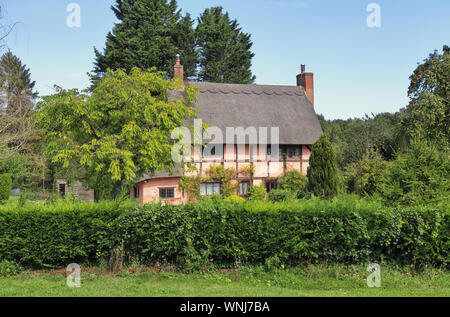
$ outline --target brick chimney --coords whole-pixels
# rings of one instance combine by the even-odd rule
[[[184,77],[184,68],[182,64],[181,66],[180,56],[178,53],[176,56],[176,63],[174,66],[174,78],[181,78],[182,81]]]
[[[302,86],[304,89],[307,97],[311,102],[314,107],[314,74],[310,72],[306,72],[306,68],[304,64],[302,64],[301,67],[301,74],[297,75],[297,86]]]

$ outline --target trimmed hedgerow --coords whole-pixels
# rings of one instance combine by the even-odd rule
[[[113,203],[85,204],[27,207],[19,211],[10,210],[6,207],[0,207],[0,260],[14,261],[25,266],[59,266],[71,263],[95,262],[102,258],[107,258],[110,251],[123,246],[125,261],[137,261],[143,264],[159,262],[173,263],[185,268],[193,268],[210,264],[229,266],[239,261],[252,264],[264,264],[268,258],[277,257],[285,263],[293,265],[310,262],[365,263],[369,261],[377,261],[384,263],[446,266],[449,260],[449,207],[444,205],[417,209],[385,209],[376,204],[357,200],[336,199],[330,202],[315,199],[307,201],[290,201],[285,203],[208,201],[178,206],[149,205],[145,206],[119,205]]]

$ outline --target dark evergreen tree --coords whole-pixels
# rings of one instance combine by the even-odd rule
[[[11,96],[27,95],[33,99],[37,97],[37,92],[33,91],[35,86],[35,81],[31,81],[31,76],[29,68],[27,68],[25,64],[22,64],[21,60],[11,52],[7,52],[1,57],[0,62],[0,86],[2,89],[2,93]]]
[[[214,7],[205,10],[198,20],[196,32],[200,58],[199,59],[199,74],[198,79],[202,81],[224,83],[252,84],[255,80],[255,76],[251,72],[252,59],[254,55],[251,51],[252,43],[250,34],[243,33],[236,20],[231,20],[227,12],[224,13],[222,7]]]
[[[313,144],[310,160],[310,164],[307,175],[308,179],[308,186],[307,184],[308,191],[316,196],[328,199],[332,198],[338,194],[338,171],[335,160],[335,155],[331,144],[324,133],[314,145]]]
[[[116,5],[111,7],[119,22],[115,25],[112,31],[107,35],[106,46],[102,54],[95,48],[96,57],[94,71],[94,80],[108,69],[122,69],[128,72],[134,67],[146,70],[155,66],[157,70],[167,72],[170,77],[173,73],[173,66],[175,62],[176,54],[180,54],[185,70],[185,77],[194,76],[197,62],[195,47],[194,31],[192,25],[192,21],[189,15],[182,17],[175,0],[116,0]]]

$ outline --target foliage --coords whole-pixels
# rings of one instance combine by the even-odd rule
[[[221,192],[223,197],[228,197],[236,193],[237,188],[239,184],[233,180],[236,174],[236,170],[232,168],[226,168],[222,165],[212,165],[206,171],[207,177],[202,179],[205,181],[217,181],[221,183]]]
[[[326,199],[332,198],[338,194],[338,172],[335,160],[335,155],[332,147],[326,135],[324,133],[314,145],[313,145],[310,158],[310,164],[307,175],[308,179],[308,183],[307,187],[308,191],[319,197],[328,198]]]
[[[402,124],[413,139],[418,137],[433,141],[445,146],[449,146],[450,134],[450,48],[445,45],[441,55],[436,49],[421,65],[420,63],[410,78],[411,82],[408,91],[410,102],[403,114],[402,120]]]
[[[267,192],[264,186],[258,186],[254,185],[249,187],[247,192],[248,196],[248,200],[252,201],[256,201],[263,200],[266,198]]]
[[[204,182],[208,182],[215,181],[221,183],[221,196],[225,198],[229,197],[236,194],[238,183],[234,179],[236,173],[235,169],[231,168],[225,169],[223,165],[217,165],[213,164],[205,171],[205,175],[201,176],[196,167],[187,171],[190,172],[195,172],[195,175],[184,175],[180,182],[180,189],[185,190],[189,195],[189,201],[196,201],[200,199],[200,184]]]
[[[276,202],[280,202],[297,198],[297,193],[287,189],[274,189],[269,193],[268,197],[269,201]]]
[[[37,96],[37,92],[34,91],[35,82],[31,82],[30,72],[28,68],[14,55],[10,52],[6,52],[0,59],[0,159],[8,159],[11,153],[21,152],[27,150],[28,144],[34,132],[33,127],[34,123],[31,117],[34,105],[34,100]]]
[[[354,193],[362,197],[371,196],[376,193],[379,189],[381,178],[381,174],[385,171],[387,164],[383,159],[380,154],[372,150],[371,150],[358,162],[350,164],[346,169],[344,174],[345,186],[349,193]]]
[[[153,67],[172,76],[176,53],[180,54],[184,65],[186,78],[196,75],[197,55],[195,48],[195,37],[192,20],[188,14],[183,18],[175,0],[116,0],[116,4],[111,8],[119,22],[115,24],[112,32],[108,33],[103,54],[95,49],[96,58],[94,71],[97,75],[93,79],[94,83],[109,69],[117,70],[121,69],[129,73],[135,67],[145,70]]]
[[[65,170],[77,171],[76,179],[84,180],[88,187],[105,191],[109,188],[115,198],[119,195],[122,188],[144,174],[174,168],[174,163],[171,156],[171,149],[175,141],[170,138],[172,130],[183,125],[183,120],[195,116],[195,109],[190,106],[196,98],[196,88],[186,87],[184,97],[168,101],[169,90],[178,88],[179,82],[175,80],[167,80],[164,73],[153,71],[145,72],[135,68],[128,74],[120,70],[107,72],[103,80],[99,82],[91,94],[87,95],[76,90],[65,90],[57,87],[57,94],[45,97],[38,105],[37,117],[39,126],[46,130],[47,154],[52,157],[54,163],[60,163]]]
[[[236,195],[232,195],[230,196],[226,198],[225,197],[225,201],[230,202],[245,202],[245,199],[240,196]]]
[[[14,276],[20,273],[23,269],[20,265],[15,262],[6,260],[2,260],[1,262],[0,260],[0,277],[3,277]]]
[[[348,263],[352,264],[374,262],[401,265],[415,264],[417,268],[429,265],[446,267],[450,258],[448,246],[448,231],[450,216],[448,203],[425,207],[396,209],[384,208],[378,204],[348,197],[340,197],[329,202],[316,199],[275,203],[252,201],[238,203],[221,200],[208,200],[197,203],[177,206],[154,204],[142,206],[104,202],[99,204],[61,203],[54,205],[27,205],[18,210],[16,206],[0,206],[0,260],[15,261],[24,266],[64,266],[68,263],[96,263],[107,256],[118,246],[123,246],[125,263],[135,262],[147,265],[158,263],[170,263],[189,271],[210,264],[221,266],[232,266],[236,261],[261,265],[276,257],[285,265],[322,262]]]
[[[285,176],[279,179],[279,185],[280,189],[285,190],[287,190],[293,193],[294,193],[295,197],[302,198],[305,196],[305,189],[308,181],[307,177],[300,172],[296,170],[292,170],[294,171],[289,171],[285,173]]]
[[[448,201],[448,194],[450,191],[450,163],[449,152],[438,149],[435,145],[430,145],[422,141],[414,140],[411,145],[411,149],[407,152],[399,155],[395,161],[390,162],[382,176],[380,184],[380,191],[384,201],[388,205],[398,204],[403,205],[412,205],[435,204],[441,201]]]
[[[198,24],[196,30],[197,41],[200,55],[199,64],[200,71],[198,76],[200,81],[223,83],[252,84],[255,80],[255,76],[251,72],[252,59],[254,55],[251,51],[252,43],[250,34],[243,33],[237,21],[230,18],[228,12],[223,13],[223,7],[212,7],[204,11],[198,19]]]
[[[6,173],[11,175],[12,183],[12,188],[24,188],[29,185],[30,177],[32,173],[32,163],[28,157],[23,154],[15,152],[13,152],[5,159],[0,161],[0,174]]]
[[[406,147],[404,137],[400,128],[400,113],[390,114],[392,113],[381,113],[381,114],[369,116],[359,119],[335,120],[325,120],[323,116],[319,115],[319,119],[324,132],[328,137],[333,147],[336,157],[338,167],[343,170],[350,164],[355,163],[362,159],[368,151],[375,151],[381,154],[384,160],[390,160],[394,158],[395,152]]]
[[[8,174],[0,174],[0,202],[4,202],[8,200],[10,196],[11,188],[12,190],[12,183],[11,176]]]

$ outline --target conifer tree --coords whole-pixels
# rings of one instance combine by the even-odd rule
[[[338,194],[338,174],[334,151],[326,135],[324,133],[313,146],[311,151],[310,164],[307,175],[308,177],[308,186],[307,184],[308,191],[316,196],[328,199],[332,198]]]
[[[154,67],[159,71],[166,71],[170,77],[173,73],[173,66],[175,62],[176,54],[180,54],[185,68],[185,77],[190,77],[195,75],[197,60],[195,49],[195,42],[193,26],[193,22],[189,15],[182,16],[175,0],[116,0],[116,5],[111,7],[115,15],[120,22],[115,25],[112,31],[107,36],[106,45],[102,54],[94,47],[96,57],[94,71],[94,81],[109,69],[115,70],[120,69],[129,72],[134,66],[144,70]]]
[[[222,83],[252,84],[255,80],[255,76],[251,72],[252,59],[254,55],[251,51],[252,43],[250,34],[243,33],[237,21],[230,18],[228,12],[223,13],[223,7],[213,7],[204,11],[202,15],[198,18],[198,23],[196,31],[197,38],[197,42],[199,49],[199,74],[198,79],[202,81]]]

